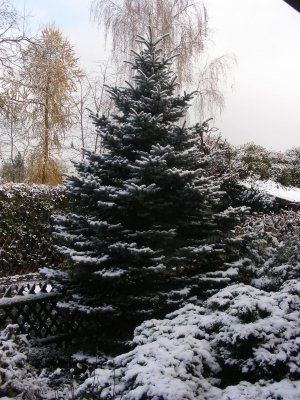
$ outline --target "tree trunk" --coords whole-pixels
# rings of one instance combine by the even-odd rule
[[[45,125],[44,138],[44,146],[43,163],[42,178],[42,182],[40,183],[44,184],[46,183],[47,173],[47,169],[49,157],[49,142],[50,138],[49,136],[50,132],[49,115],[49,85],[50,85],[49,81],[47,82],[46,93],[45,110],[44,121]]]

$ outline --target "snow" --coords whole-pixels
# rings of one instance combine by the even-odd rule
[[[131,344],[134,348],[130,351],[107,361],[103,359],[99,368],[99,359],[78,352],[72,358],[81,370],[83,364],[93,366],[94,371],[79,386],[75,378],[68,387],[61,385],[57,393],[64,398],[72,393],[71,385],[79,396],[92,391],[101,399],[138,400],[144,397],[155,399],[172,400],[234,400],[282,398],[288,400],[299,398],[300,388],[300,381],[292,379],[298,377],[300,372],[300,280],[293,279],[284,283],[278,292],[266,292],[241,283],[226,287],[210,298],[200,306],[189,304],[159,320],[154,319],[146,321],[137,328]],[[20,393],[27,395],[32,388],[39,394],[41,399],[52,399],[54,394],[50,384],[51,379],[61,379],[70,373],[58,366],[51,373],[46,369],[37,372],[28,362],[29,344],[23,336],[13,334],[17,326],[9,325],[0,335],[0,371],[2,378],[0,385],[0,393],[5,394],[5,387],[17,388]],[[221,390],[222,369],[229,369],[234,365],[237,374],[245,377]],[[277,381],[273,380],[273,371],[277,371]],[[247,378],[256,379],[255,383],[247,382]],[[243,356],[243,348],[248,350]]]
[[[44,293],[38,292],[40,293],[32,294],[27,294],[24,296],[15,296],[11,298],[1,298],[0,301],[0,308],[3,307],[8,307],[13,305],[14,304],[26,304],[34,302],[38,302],[42,299],[49,299],[62,297],[62,295],[58,293],[52,292],[48,293]]]
[[[146,321],[136,329],[132,344],[136,347],[131,351],[115,358],[101,368],[95,369],[93,377],[84,382],[78,389],[78,394],[83,393],[93,382],[95,391],[103,398],[112,394],[117,399],[137,400],[143,397],[152,398],[161,398],[165,400],[195,399],[265,399],[271,396],[281,396],[285,399],[293,398],[299,388],[299,381],[287,380],[298,376],[300,372],[300,328],[299,324],[300,314],[299,308],[300,304],[299,293],[300,283],[297,279],[285,283],[279,292],[267,292],[242,284],[233,285],[221,290],[204,303],[202,307],[189,304],[167,316],[162,320],[152,320]],[[256,384],[242,381],[223,390],[219,386],[223,368],[229,369],[234,366],[237,375],[259,380]],[[275,370],[280,383],[271,380]]]
[[[240,181],[238,183],[249,189],[253,188],[279,199],[286,200],[292,202],[300,202],[300,188],[292,187],[288,187],[284,186],[277,182],[270,180],[258,180],[254,181],[250,179],[246,180]]]
[[[122,277],[125,273],[126,275],[126,271],[120,269],[116,269],[110,270],[105,269],[101,271],[98,271],[94,272],[94,275],[99,275],[103,277],[105,280],[105,278],[107,279],[111,278]]]
[[[194,95],[185,95],[174,100],[167,95],[173,89],[161,90],[161,82],[168,88],[169,83],[141,71],[139,58],[135,64],[137,71],[136,78],[151,91],[151,98],[141,91],[140,100],[136,100],[136,93],[116,88],[109,91],[117,99],[127,123],[114,125],[103,117],[93,116],[94,122],[101,132],[108,152],[101,155],[89,153],[89,159],[76,164],[79,176],[66,179],[67,192],[74,200],[75,209],[83,208],[79,214],[56,216],[57,235],[68,247],[60,247],[61,254],[70,257],[73,265],[83,267],[83,272],[87,272],[87,267],[104,266],[100,271],[76,275],[81,279],[102,276],[99,293],[105,301],[92,304],[73,288],[69,287],[67,301],[56,303],[65,314],[89,314],[91,323],[98,324],[101,337],[107,324],[121,311],[109,298],[111,289],[121,296],[118,285],[124,281],[131,283],[129,296],[123,300],[127,311],[147,317],[152,311],[147,308],[148,298],[152,301],[150,308],[157,302],[162,315],[163,305],[157,298],[165,299],[166,304],[180,304],[181,308],[161,319],[147,320],[136,328],[128,352],[109,359],[76,354],[72,358],[80,370],[84,364],[89,366],[84,376],[76,377],[73,366],[69,371],[58,365],[50,370],[48,363],[54,352],[48,348],[30,349],[30,345],[22,335],[16,335],[17,325],[10,325],[0,333],[0,394],[8,394],[10,387],[20,393],[20,398],[69,398],[76,396],[104,399],[135,400],[143,399],[164,400],[216,400],[284,398],[299,398],[300,356],[300,321],[299,232],[297,223],[289,225],[289,240],[280,238],[278,232],[284,233],[279,220],[274,235],[262,216],[252,225],[249,216],[249,258],[225,265],[227,271],[202,272],[204,254],[221,256],[227,244],[241,240],[230,235],[219,236],[221,241],[219,248],[205,232],[222,230],[221,222],[240,221],[247,211],[247,207],[231,208],[217,214],[209,207],[219,203],[224,192],[220,189],[221,178],[208,178],[204,164],[214,159],[215,155],[204,156],[194,146],[198,137],[194,128],[186,129],[172,123],[185,114],[185,103]],[[157,246],[152,248],[148,242],[174,238],[178,228],[161,231],[166,223],[160,219],[164,208],[156,214],[157,204],[153,200],[155,193],[169,187],[173,190],[176,181],[179,189],[163,205],[167,207],[178,199],[178,209],[191,204],[182,218],[183,231],[189,232],[185,217],[197,221],[199,209],[194,216],[192,208],[202,204],[207,211],[202,212],[203,237],[198,240],[191,224],[192,236],[180,244],[180,237],[174,239],[181,250],[175,250],[168,264],[169,243],[165,252]],[[244,181],[245,195],[250,202],[259,198],[266,204],[275,197],[295,202],[300,201],[300,189],[286,188],[274,182]],[[169,283],[174,278],[176,286],[161,289],[146,298],[143,293],[135,293],[133,283],[140,285],[141,277],[159,273],[157,280],[144,281],[145,290],[151,290],[152,283],[164,281],[166,267],[162,262],[171,267]],[[0,299],[0,307],[52,297],[60,295],[54,292]],[[200,280],[209,293],[211,281],[229,285],[204,301],[198,299],[195,293]],[[43,268],[40,272],[53,281],[53,288],[62,288],[69,278],[68,274]],[[162,116],[147,112],[150,102],[160,112],[156,103],[160,95],[169,101],[163,108],[165,123]],[[156,225],[136,230],[136,224],[128,224],[131,215],[136,215],[139,222],[150,216]],[[277,281],[276,292],[252,287],[273,277]],[[181,263],[187,256],[193,260],[193,267],[177,276],[171,271],[185,267]],[[35,352],[41,362],[36,371],[30,363],[30,352]],[[51,379],[58,379],[61,385],[57,393],[53,394]],[[180,132],[184,137],[185,152],[175,142]],[[141,140],[150,133],[154,137],[144,149]],[[161,141],[155,138],[160,129],[165,129],[165,138]],[[135,300],[147,303],[135,311]],[[143,65],[150,68],[153,57],[148,54],[148,62]],[[70,384],[66,390],[63,381],[68,375]],[[146,207],[137,210],[136,199]],[[253,284],[231,283],[240,279]],[[208,128],[207,121],[196,129]],[[95,210],[89,213],[89,205],[93,203]],[[146,254],[152,264],[143,262]],[[57,194],[64,198],[64,190],[59,190]],[[129,105],[133,110],[127,119]],[[89,333],[90,326],[81,325]],[[141,144],[131,148],[134,141]],[[130,158],[121,156],[130,152]],[[42,365],[47,352],[46,365]],[[42,345],[48,338],[39,340]],[[122,213],[124,222],[118,218]]]
[[[197,328],[191,329],[186,329],[171,327],[176,331],[173,337],[168,337],[168,330],[162,332],[153,342],[149,338],[147,343],[138,346],[135,350],[114,359],[114,365],[122,366],[115,370],[113,375],[111,370],[105,369],[96,369],[93,378],[89,378],[78,390],[78,394],[83,392],[94,382],[95,387],[101,392],[101,398],[105,398],[105,395],[112,394],[121,395],[128,384],[130,389],[126,391],[126,399],[139,399],[145,396],[152,398],[159,398],[174,400],[183,398],[193,400],[197,398],[212,387],[211,383],[202,376],[205,368],[216,372],[220,369],[217,363],[210,354],[210,344],[205,340],[196,339],[198,332]],[[121,367],[126,365],[126,369]]]
[[[275,399],[294,400],[300,398],[300,381],[291,381],[285,379],[279,382],[270,382],[262,380],[257,383],[253,384],[245,381],[241,382],[236,386],[230,386],[223,390],[222,397],[220,397],[220,400],[254,400]]]
[[[49,280],[57,278],[55,279],[59,279],[58,278],[64,279],[68,279],[69,277],[68,273],[59,270],[55,270],[51,268],[45,267],[39,269],[39,273]]]

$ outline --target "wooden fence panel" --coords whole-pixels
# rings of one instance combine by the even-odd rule
[[[70,334],[70,329],[66,320],[57,307],[57,301],[63,297],[62,293],[53,292],[51,286],[46,282],[40,282],[40,283],[13,285],[6,287],[0,287],[0,296],[2,293],[2,298],[0,298],[0,329],[5,327],[9,324],[17,324],[18,328],[17,333],[22,334],[28,334],[30,338],[34,338],[44,343],[55,341]]]

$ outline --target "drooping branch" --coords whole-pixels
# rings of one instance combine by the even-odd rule
[[[169,55],[180,52],[181,57],[177,58],[175,67],[179,82],[186,82],[191,80],[193,71],[191,63],[191,60],[195,59],[205,50],[205,41],[209,38],[209,34],[207,13],[204,5],[200,1],[184,0],[155,0],[150,2],[145,0],[94,0],[91,6],[91,14],[100,27],[104,27],[106,42],[110,33],[111,35],[113,57],[117,65],[123,64],[124,58],[129,58],[129,53],[131,49],[139,50],[140,45],[136,41],[137,34],[143,34],[150,18],[153,30],[153,35],[158,37],[168,33],[168,36],[164,42],[164,51]]]
[[[179,91],[183,86],[193,89],[197,88],[199,95],[195,103],[197,114],[204,115],[206,110],[214,114],[218,111],[222,112],[225,106],[224,92],[226,84],[231,78],[230,72],[236,61],[234,55],[230,54],[211,60],[208,55],[209,46],[212,42],[212,33],[208,25],[208,15],[204,4],[197,0],[155,0],[151,1],[145,0],[93,0],[90,11],[93,21],[97,23],[99,27],[104,29],[105,40],[111,47],[113,61],[119,72],[123,67],[122,75],[127,75],[130,81],[130,63],[124,64],[124,60],[130,59],[130,50],[140,51],[142,45],[135,39],[139,34],[143,34],[150,22],[154,36],[158,37],[169,33],[163,43],[163,50],[168,57],[177,53],[181,55],[174,60],[174,72],[177,77]]]

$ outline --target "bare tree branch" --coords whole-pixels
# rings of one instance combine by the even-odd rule
[[[25,24],[29,17],[28,15],[22,16],[10,0],[2,0],[0,3],[0,64],[3,68],[7,68],[9,69],[13,68],[19,57],[21,46],[25,43],[30,42],[30,38],[26,35]]]
[[[183,86],[193,89],[198,87],[199,95],[196,103],[197,111],[202,116],[207,109],[211,112],[222,111],[225,105],[224,94],[224,86],[231,77],[230,72],[236,60],[232,54],[208,61],[208,48],[211,43],[212,32],[208,26],[208,14],[202,1],[194,0],[93,0],[90,10],[92,20],[104,29],[105,41],[111,43],[113,61],[119,71],[121,67],[130,80],[130,65],[122,63],[130,58],[130,50],[139,51],[139,43],[136,39],[137,35],[143,34],[150,20],[154,36],[158,37],[168,34],[163,43],[163,50],[168,57],[179,52],[181,55],[174,60],[175,72],[179,84],[178,91]]]

